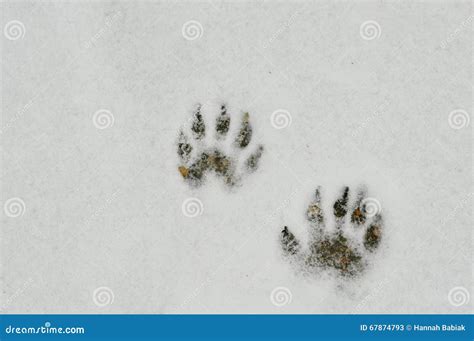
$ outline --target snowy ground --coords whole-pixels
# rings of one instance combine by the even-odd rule
[[[7,2],[2,3],[2,145],[1,308],[6,313],[463,313],[472,312],[472,122],[472,7],[470,1],[436,2],[310,2],[153,2],[149,1],[91,2]],[[344,184],[354,189],[361,184],[368,186],[369,195],[380,202],[385,223],[382,247],[370,258],[371,266],[361,277],[347,280],[325,274],[307,277],[297,272],[281,255],[278,237],[283,226],[287,224],[302,242],[308,239],[305,211],[317,185],[322,185],[326,216],[330,217],[331,206]],[[211,125],[221,103],[227,103],[230,114],[249,110],[254,130],[252,145],[261,144],[266,148],[258,171],[244,178],[241,186],[230,190],[212,176],[201,188],[189,188],[177,170],[176,140],[181,126],[187,126],[196,103],[202,103],[205,118]],[[183,202],[196,197],[202,204],[195,218],[183,215]],[[270,120],[276,110],[286,110],[292,122]]]

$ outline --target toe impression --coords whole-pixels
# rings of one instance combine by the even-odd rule
[[[247,147],[250,142],[252,135],[252,128],[249,121],[249,113],[247,112],[245,113],[244,113],[240,130],[235,141],[238,147],[243,148]]]
[[[334,207],[334,214],[336,218],[341,218],[345,216],[347,212],[347,207],[349,191],[349,187],[345,187],[342,194],[341,198],[337,200],[334,204],[333,209]]]
[[[285,226],[281,233],[281,245],[283,250],[285,254],[290,255],[294,255],[299,252],[300,248],[300,245],[298,241],[294,235],[289,230],[287,226]]]
[[[193,130],[194,136],[197,140],[201,140],[205,135],[205,125],[201,112],[201,106],[199,105],[194,115],[194,120],[191,128],[192,132]]]
[[[221,109],[221,113],[216,120],[216,130],[218,138],[222,138],[223,137],[228,133],[230,125],[230,117],[228,113],[225,105],[222,105]]]

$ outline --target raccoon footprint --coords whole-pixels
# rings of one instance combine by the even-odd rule
[[[178,169],[182,177],[189,183],[194,186],[200,186],[204,181],[208,173],[213,173],[224,180],[227,185],[233,186],[239,183],[242,177],[239,168],[239,159],[231,155],[245,150],[251,143],[253,130],[250,121],[250,117],[248,111],[241,115],[240,129],[234,140],[229,140],[228,133],[231,127],[231,116],[227,111],[226,105],[222,105],[220,112],[215,121],[215,141],[214,146],[207,146],[205,142],[206,132],[206,128],[200,104],[193,114],[191,129],[192,138],[195,143],[191,143],[186,133],[182,129],[180,132],[177,146],[177,150],[181,163]],[[246,160],[243,168],[246,173],[251,173],[257,169],[263,152],[263,146],[259,144]],[[235,153],[225,153],[223,148],[227,142],[229,148]]]
[[[294,261],[306,271],[331,270],[343,276],[354,276],[363,272],[367,265],[367,257],[377,249],[381,241],[383,225],[382,217],[380,211],[380,205],[376,199],[366,197],[366,192],[364,188],[359,190],[353,204],[349,206],[349,187],[345,187],[340,198],[333,204],[333,211],[335,223],[335,231],[327,232],[324,214],[321,205],[321,193],[320,188],[316,189],[314,200],[310,204],[306,212],[307,219],[310,225],[309,248],[303,251],[300,243],[286,225],[281,233],[280,240],[284,255]]]

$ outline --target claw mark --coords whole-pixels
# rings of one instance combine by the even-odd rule
[[[252,134],[252,128],[249,122],[249,114],[247,111],[243,116],[241,128],[235,142],[241,148],[243,148],[247,146],[250,142]]]
[[[314,242],[323,231],[324,218],[323,211],[321,207],[321,192],[320,194],[321,189],[318,187],[315,192],[314,200],[310,203],[307,209],[306,213],[306,217],[309,222],[311,227],[310,230],[310,240]]]
[[[218,138],[226,137],[225,136],[229,130],[230,124],[230,117],[227,112],[225,105],[221,105],[221,114],[216,120],[216,129]]]
[[[189,160],[192,150],[192,146],[188,143],[187,138],[181,130],[178,142],[178,153],[182,161],[186,162]]]
[[[364,190],[360,190],[351,216],[351,222],[358,225],[362,225],[365,223],[366,219],[366,213],[363,207],[361,207],[362,201],[363,200],[365,196],[365,192]]]
[[[259,146],[256,151],[252,154],[250,156],[247,160],[246,164],[249,171],[254,171],[258,168],[258,164],[261,157],[263,153],[263,149],[264,149],[262,145],[259,145]]]
[[[281,234],[281,245],[285,255],[292,255],[301,254],[304,266],[310,269],[332,269],[344,276],[354,276],[360,274],[365,268],[367,264],[365,258],[364,249],[370,252],[375,251],[379,245],[381,240],[383,223],[381,215],[377,215],[370,221],[360,206],[365,196],[365,191],[360,191],[355,202],[353,211],[351,215],[351,222],[352,228],[357,228],[364,227],[365,229],[362,245],[358,245],[356,241],[348,239],[344,234],[342,228],[338,228],[335,233],[330,233],[325,229],[324,216],[321,206],[321,192],[319,187],[315,193],[315,198],[310,204],[306,212],[307,218],[311,225],[310,234],[309,247],[307,251],[303,252],[296,238],[289,230],[286,225]],[[349,187],[344,187],[342,196],[333,204],[334,213],[336,220],[336,225],[340,227],[347,213],[347,209],[349,198]]]
[[[306,212],[308,220],[313,223],[322,223],[324,218],[323,216],[323,212],[320,206],[321,198],[320,192],[320,188],[318,187],[315,192],[315,197],[314,201],[310,204]]]
[[[287,226],[285,226],[282,232],[281,239],[282,246],[285,253],[291,255],[293,255],[300,251],[300,247],[299,243],[293,234],[288,230]]]
[[[381,233],[382,219],[380,215],[377,215],[374,219],[374,221],[367,230],[365,235],[364,238],[364,246],[370,251],[372,251],[376,249],[379,245],[381,238]]]
[[[343,193],[342,197],[335,202],[333,208],[334,206],[334,215],[338,218],[344,217],[346,215],[347,211],[347,205],[348,199],[349,187],[345,187]]]
[[[202,139],[205,135],[205,126],[201,112],[201,107],[199,104],[198,106],[194,116],[194,121],[191,128],[193,132],[196,139],[198,140]]]
[[[351,217],[351,221],[356,224],[360,225],[364,223],[366,218],[365,219],[365,215],[363,211],[360,207],[357,207],[353,212]]]
[[[200,185],[204,179],[207,172],[211,171],[223,179],[226,184],[232,186],[238,183],[241,177],[237,172],[237,168],[238,160],[226,155],[218,148],[206,148],[199,150],[199,145],[193,147],[189,142],[184,132],[180,131],[178,141],[178,154],[182,163],[178,168],[178,170],[183,178],[194,185]],[[220,114],[216,119],[216,132],[217,140],[223,142],[230,128],[230,116],[227,111],[226,106],[222,104]],[[249,120],[249,114],[245,112],[239,134],[235,140],[235,143],[240,150],[250,145],[252,130]],[[195,112],[191,129],[196,140],[201,140],[205,135],[205,126],[200,105]],[[258,167],[264,148],[260,144],[245,162],[245,169],[247,173],[255,171]],[[192,157],[193,152],[197,153],[196,157]]]

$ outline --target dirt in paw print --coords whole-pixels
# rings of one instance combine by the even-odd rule
[[[332,270],[343,276],[354,276],[363,272],[367,265],[367,257],[377,249],[381,242],[383,227],[380,205],[376,199],[367,198],[365,188],[360,189],[352,205],[349,204],[350,198],[350,192],[349,187],[345,187],[342,191],[341,197],[334,202],[333,209],[335,228],[332,232],[326,229],[325,217],[321,204],[321,188],[316,189],[314,200],[310,204],[306,212],[307,219],[310,227],[309,243],[308,248],[302,248],[301,244],[287,226],[283,228],[280,238],[282,248],[285,255],[308,272],[312,272],[320,270]]]
[[[181,164],[178,169],[182,177],[189,183],[194,186],[199,186],[204,182],[208,173],[213,173],[224,180],[227,185],[233,186],[239,183],[243,174],[253,172],[258,168],[260,159],[263,153],[263,146],[259,145],[252,148],[250,155],[247,155],[243,165],[239,164],[240,159],[237,154],[244,153],[251,145],[253,130],[250,121],[250,116],[248,112],[237,115],[233,115],[229,114],[225,105],[221,106],[220,114],[216,116],[211,146],[205,141],[207,132],[205,121],[199,105],[193,115],[190,134],[187,134],[182,130],[179,135],[177,149]],[[233,121],[237,121],[240,126],[238,132],[232,141],[228,135]],[[192,135],[191,139],[188,135]]]

